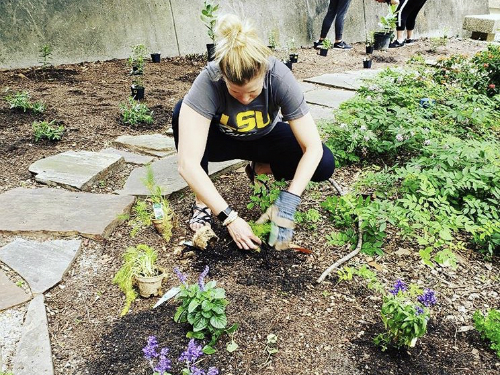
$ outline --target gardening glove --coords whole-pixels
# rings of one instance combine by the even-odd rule
[[[266,212],[255,222],[258,224],[263,224],[271,220],[271,229],[268,242],[269,246],[274,246],[276,250],[288,249],[293,235],[293,230],[295,225],[294,220],[296,209],[301,200],[300,197],[292,193],[285,191],[281,191],[280,194],[272,206],[268,208]]]

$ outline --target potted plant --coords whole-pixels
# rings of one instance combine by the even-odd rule
[[[288,45],[289,51],[289,61],[292,63],[297,63],[298,61],[297,46],[296,48],[295,39],[293,38],[289,41]]]
[[[161,187],[156,184],[152,168],[149,164],[146,168],[146,177],[142,180],[143,184],[147,187],[150,193],[149,199],[150,199],[152,207],[151,213],[152,217],[151,221],[159,234],[168,242],[172,236],[172,231],[174,224],[174,214],[167,199],[163,195]]]
[[[374,35],[373,31],[370,36],[371,37],[367,37],[365,45],[366,54],[372,54],[374,49],[373,43],[374,45],[374,40],[373,33]]]
[[[145,61],[146,54],[147,50],[144,44],[139,44],[132,47],[132,52],[130,56],[127,61],[128,64],[131,68],[130,75],[142,75],[144,71]]]
[[[161,59],[161,53],[159,52],[155,52],[150,54],[152,62],[155,63],[160,63]]]
[[[131,96],[136,100],[140,100],[144,99],[145,92],[145,88],[140,77],[141,76],[135,76],[133,80],[133,82],[131,86]]]
[[[162,281],[165,275],[162,269],[156,265],[158,255],[156,250],[144,244],[139,244],[135,247],[131,246],[127,248],[123,255],[123,263],[121,267],[114,276],[113,283],[118,285],[125,294],[126,298],[125,306],[122,310],[121,315],[125,315],[129,311],[131,304],[138,296],[137,292],[133,286],[137,284],[141,296],[147,298],[152,295],[159,296]]]
[[[207,49],[207,57],[208,61],[213,61],[215,54],[215,36],[214,31],[217,19],[217,15],[215,14],[219,8],[219,4],[215,4],[210,0],[204,0],[204,6],[201,12],[200,18],[207,28],[207,32],[209,37],[213,42],[206,45]]]
[[[327,56],[327,53],[330,48],[332,48],[332,43],[330,39],[328,38],[326,38],[322,40],[321,44],[318,45],[319,51],[319,55],[323,56]]]
[[[363,68],[371,68],[372,64],[372,62],[371,58],[367,57],[366,56],[363,60]]]
[[[374,50],[384,50],[388,48],[391,39],[393,38],[394,34],[393,30],[395,29],[397,20],[397,11],[396,13],[397,5],[395,4],[393,5],[388,5],[388,12],[385,16],[381,16],[380,19],[379,25],[381,29],[373,33],[374,45]]]

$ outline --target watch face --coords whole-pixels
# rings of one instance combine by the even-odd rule
[[[220,221],[224,221],[228,217],[229,213],[233,210],[229,207],[226,208],[226,209],[220,212],[217,216],[217,217]]]

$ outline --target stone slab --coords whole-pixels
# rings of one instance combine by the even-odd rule
[[[21,276],[28,284],[33,294],[38,294],[43,293],[60,282],[63,276],[72,263],[79,251],[81,244],[81,240],[54,240],[42,242],[34,241],[30,241],[18,238],[4,247],[0,248],[0,260]]]
[[[183,178],[179,175],[177,168],[177,153],[168,157],[159,160],[152,163],[151,167],[155,177],[155,181],[161,188],[164,195],[169,195],[174,192],[181,190],[187,187],[187,185]],[[140,167],[133,170],[126,182],[124,188],[116,193],[124,195],[145,196],[149,195],[149,191],[144,185],[142,181],[146,176],[146,167]],[[232,166],[241,164],[241,160],[233,160],[233,161],[214,163],[209,163],[209,174],[214,174]]]
[[[23,327],[23,333],[13,360],[13,373],[17,375],[30,375],[34,374],[43,375],[53,375],[54,373],[49,335],[48,330],[48,325],[43,294],[35,297],[29,305],[25,321]]]
[[[489,34],[493,34],[500,31],[500,14],[485,14],[481,15],[473,15],[465,16],[463,24],[463,29],[475,32]]]
[[[349,90],[356,90],[360,88],[363,83],[363,79],[371,78],[378,74],[382,70],[376,69],[365,69],[358,71],[351,71],[343,73],[337,73],[325,74],[318,76],[310,78],[303,80],[306,82],[314,83],[332,87],[344,89]]]
[[[139,165],[144,165],[152,162],[152,161],[156,159],[152,156],[141,155],[133,152],[123,150],[119,150],[114,148],[107,148],[100,151],[102,153],[107,153],[119,155],[124,158],[125,163]]]
[[[41,159],[30,165],[29,172],[36,174],[35,179],[40,182],[49,185],[60,185],[66,187],[72,187],[81,190],[87,190],[92,184],[105,176],[113,170],[124,166],[124,159],[119,155],[85,151],[68,151],[63,153],[51,156]]]
[[[300,87],[301,87],[303,92],[305,93],[312,90],[316,89],[318,87],[315,84],[307,82],[301,81],[300,83],[299,81]]]
[[[2,370],[6,370],[6,365],[15,354],[17,345],[22,335],[22,328],[24,320],[29,304],[25,304],[21,306],[10,308],[8,310],[0,311],[0,375]]]
[[[313,104],[309,104],[310,113],[315,121],[333,121],[335,117],[332,108]]]
[[[22,288],[19,287],[10,280],[4,272],[0,270],[0,310],[7,309],[28,301],[31,299],[31,296],[25,292]]]
[[[119,137],[112,142],[114,146],[127,149],[132,151],[159,157],[165,157],[176,152],[174,139],[172,137],[161,134],[146,134],[137,136],[125,135]]]
[[[106,238],[120,222],[117,216],[125,213],[129,213],[135,199],[131,197],[114,195],[94,194],[82,192],[70,192],[62,189],[46,188],[31,189],[21,188],[15,188],[0,195],[0,233],[11,234],[47,234],[67,236],[80,235],[94,239]]]
[[[318,105],[331,108],[338,108],[341,103],[355,96],[355,92],[347,90],[331,89],[321,88],[305,93],[305,98],[307,103]]]

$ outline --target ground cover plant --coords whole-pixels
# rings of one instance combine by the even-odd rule
[[[361,132],[355,142],[342,132],[343,124],[354,131],[371,122],[369,118],[355,128],[350,120],[326,124],[325,139],[338,130],[345,145],[335,149],[340,164],[333,177],[345,193],[341,197],[331,183],[311,184],[303,195],[293,242],[309,249],[310,253],[291,250],[277,252],[263,245],[259,253],[239,251],[218,222],[213,225],[219,239],[213,247],[201,252],[183,244],[193,235],[186,228],[193,196],[185,190],[168,197],[180,224],[174,227],[169,244],[149,224],[131,238],[131,228],[126,221],[104,242],[84,239],[80,254],[61,284],[45,295],[54,362],[56,374],[150,374],[154,373],[142,350],[153,335],[159,345],[153,365],[171,360],[173,375],[189,367],[177,360],[187,348],[192,324],[172,320],[181,301],[172,299],[153,309],[156,300],[137,298],[126,315],[119,316],[126,296],[111,280],[119,268],[122,251],[141,242],[158,250],[158,264],[167,270],[164,291],[180,284],[172,269],[176,266],[193,276],[209,267],[209,278],[225,291],[227,321],[240,324],[236,332],[220,336],[211,355],[204,354],[196,367],[206,373],[213,367],[223,374],[455,374],[497,374],[499,361],[489,339],[482,339],[471,317],[478,308],[485,314],[498,305],[499,262],[490,235],[495,230],[478,220],[491,214],[482,208],[480,214],[459,211],[477,226],[486,229],[474,235],[456,224],[454,210],[441,225],[442,211],[434,209],[449,206],[458,211],[466,207],[463,191],[488,204],[492,189],[491,180],[468,173],[463,186],[457,183],[446,202],[441,203],[441,184],[436,195],[427,195],[430,188],[420,176],[422,170],[432,185],[441,179],[432,174],[444,170],[452,176],[463,174],[456,162],[449,166],[446,151],[453,148],[452,157],[466,157],[463,166],[469,168],[482,158],[480,152],[487,133],[491,134],[496,126],[487,103],[496,102],[495,96],[480,94],[473,88],[462,97],[473,97],[477,106],[451,95],[460,82],[450,78],[440,92],[446,99],[436,94],[439,86],[425,80],[428,90],[402,87],[423,82],[402,73],[402,86],[392,72],[386,72],[387,88],[380,83],[358,96],[364,96],[363,110],[375,110],[372,98],[378,100],[387,92],[399,93],[401,98],[379,103],[379,127],[371,131],[386,143],[366,140]],[[183,96],[206,61],[203,57],[191,56],[187,58],[164,58],[160,64],[147,64],[144,80],[149,93],[143,102],[156,113],[152,123],[134,127],[123,124],[117,109],[128,97],[129,70],[124,59],[46,68],[44,77],[37,69],[0,71],[0,85],[16,92],[29,91],[34,101],[47,102],[47,118],[56,118],[67,128],[61,141],[33,143],[31,123],[42,119],[40,114],[11,110],[5,101],[0,102],[0,165],[3,175],[2,191],[16,187],[42,187],[26,172],[30,163],[55,153],[77,149],[98,151],[123,134],[133,135],[163,133],[169,128],[172,107]],[[381,315],[384,294],[399,280],[436,291],[438,304],[434,305],[423,336],[419,337],[413,349],[390,344],[384,352],[372,340],[386,330]],[[292,71],[299,79],[358,68],[365,49],[355,44],[354,49],[320,57],[311,49],[300,49],[300,59]],[[419,60],[433,59],[452,51],[487,51],[487,45],[451,39],[430,54],[430,41],[373,55],[374,67],[403,66],[410,56],[423,52],[422,58],[412,58],[411,70]],[[261,214],[260,202],[250,199],[254,191],[242,169],[214,176],[214,183],[231,205],[245,218],[255,221]],[[343,265],[355,275],[346,283],[336,271],[320,283],[316,283],[319,274],[350,251],[361,221],[364,250]],[[93,193],[110,194],[121,188],[132,167],[128,166],[91,187]],[[413,194],[424,206],[433,197],[432,210],[415,209],[415,215],[408,215],[401,199]],[[328,239],[345,233],[345,245],[332,245]],[[465,186],[472,177],[482,182],[475,190]],[[337,198],[336,208],[321,207],[328,198]],[[426,234],[422,225],[436,221],[436,227]],[[356,153],[349,151],[343,163],[341,153],[352,145]],[[449,227],[452,241],[447,236],[438,225]],[[496,151],[482,151],[490,161]],[[416,161],[421,159],[424,167],[416,172]],[[430,137],[423,129],[431,120]],[[419,244],[419,237],[427,238],[430,244]],[[101,89],[90,95],[87,90],[95,86]],[[384,115],[387,121],[389,135],[384,132]],[[161,359],[161,347],[170,349]],[[11,239],[1,234],[2,245]],[[430,236],[441,243],[435,248]],[[487,160],[480,166],[482,177]],[[203,347],[208,341],[194,343]],[[151,196],[145,202],[151,207]]]

